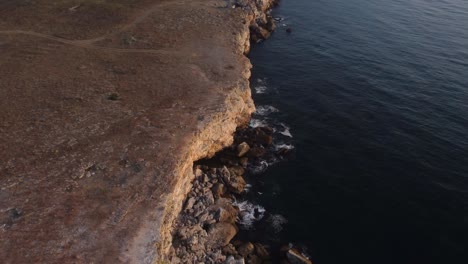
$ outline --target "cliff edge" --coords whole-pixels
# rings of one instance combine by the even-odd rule
[[[180,210],[193,178],[193,162],[211,155],[232,143],[232,135],[237,127],[246,123],[254,109],[249,87],[250,63],[244,54],[249,50],[249,31],[257,27],[261,39],[264,19],[260,16],[263,5],[272,5],[270,0],[259,0],[249,7],[223,0],[119,0],[115,1],[64,0],[60,1],[3,1],[0,5],[0,179],[0,259],[2,263],[152,263],[163,258],[170,248],[172,222]]]

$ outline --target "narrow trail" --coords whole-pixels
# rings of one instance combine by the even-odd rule
[[[47,34],[40,33],[32,31],[20,30],[6,30],[0,31],[0,34],[8,35],[17,34],[32,36],[39,38],[47,39],[74,46],[83,48],[100,50],[105,51],[121,53],[143,53],[158,54],[162,55],[171,54],[172,52],[167,50],[157,49],[134,49],[116,48],[104,47],[95,45],[96,42],[101,41],[105,39],[116,35],[129,29],[145,20],[149,16],[159,9],[159,8],[171,5],[184,4],[190,4],[186,2],[188,1],[181,0],[179,1],[169,1],[161,3],[156,4],[147,9],[144,9],[136,14],[134,19],[117,30],[113,32],[97,37],[89,39],[81,40],[72,40],[58,37]]]
[[[19,34],[32,36],[51,40],[70,45],[83,48],[99,50],[106,51],[122,53],[141,53],[166,54],[171,54],[171,52],[167,50],[157,49],[136,49],[114,48],[98,46],[84,42],[80,40],[76,41],[77,40],[69,40],[49,35],[31,31],[13,30],[9,31],[0,31],[0,34]]]
[[[117,31],[102,35],[102,36],[89,39],[81,40],[72,40],[78,44],[89,45],[99,41],[101,41],[108,37],[110,37],[122,32],[123,32],[140,23],[153,13],[160,8],[172,5],[183,4],[184,6],[192,3],[182,0],[177,1],[169,1],[152,5],[149,9],[144,9],[135,15],[135,19],[124,25],[119,29]]]

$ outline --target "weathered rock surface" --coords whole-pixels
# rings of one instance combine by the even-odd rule
[[[246,185],[246,183],[242,176],[236,175],[232,175],[227,183],[228,187],[229,190],[235,193],[240,194],[244,189]]]
[[[238,213],[237,209],[232,206],[232,199],[226,198],[222,198],[221,195],[214,195],[213,192],[225,187],[217,181],[223,178],[225,173],[229,174],[229,170],[225,167],[221,169],[212,169],[204,167],[205,172],[201,173],[192,183],[192,187],[185,202],[187,209],[182,212],[178,217],[174,225],[173,236],[173,246],[169,258],[170,263],[195,263],[199,262],[210,263],[218,263],[223,262],[226,258],[225,252],[230,248],[229,243],[236,234],[238,230],[235,224]],[[195,173],[199,168],[198,166],[194,169]]]
[[[193,169],[196,176],[184,204],[184,209],[178,216],[173,225],[173,242],[168,259],[170,263],[227,263],[239,261],[249,263],[262,263],[270,259],[270,255],[263,245],[250,242],[243,242],[236,239],[232,240],[237,232],[237,221],[241,221],[248,212],[240,211],[239,204],[233,203],[244,190],[246,184],[243,175],[250,170],[238,165],[242,159],[236,155],[239,146],[235,144],[217,153],[213,158],[198,161]],[[238,141],[238,136],[249,132],[243,130],[252,130],[249,128],[241,128],[236,131],[234,141]],[[262,145],[258,142],[252,140],[252,145]],[[240,182],[243,187],[235,188]],[[256,208],[254,214],[258,213]]]
[[[225,222],[219,222],[210,227],[208,233],[208,237],[207,242],[210,247],[215,247],[220,248],[227,245],[235,235],[236,235],[238,230],[236,226],[233,224]]]
[[[237,149],[238,153],[238,157],[242,157],[243,156],[249,151],[250,147],[246,142],[242,142],[242,143],[238,145]]]

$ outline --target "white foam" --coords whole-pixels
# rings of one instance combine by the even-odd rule
[[[265,106],[258,106],[255,113],[262,116],[265,116],[272,113],[278,112],[280,111],[276,108],[272,106],[267,105]]]
[[[263,127],[268,126],[266,122],[267,121],[252,118],[250,121],[250,122],[249,126],[253,128],[259,127]]]
[[[250,184],[246,184],[243,191],[245,192],[249,192],[252,187],[252,185]]]
[[[291,138],[293,137],[291,133],[290,132],[290,128],[284,124],[282,123],[279,124],[284,128],[284,130],[279,132],[279,133],[283,135]]]
[[[259,162],[261,163],[257,165],[252,167],[251,169],[253,174],[258,174],[263,172],[267,169],[270,164],[267,161],[263,160]]]
[[[259,86],[255,86],[254,89],[256,94],[263,94],[267,92],[268,88],[267,86],[263,85],[257,85]]]
[[[291,150],[295,148],[293,145],[287,144],[279,144],[274,146],[276,150],[287,149],[287,150]]]
[[[234,201],[233,205],[238,207],[239,209],[239,215],[237,221],[238,223],[242,225],[247,229],[251,228],[254,222],[257,221],[261,220],[264,216],[266,210],[262,206],[253,204],[247,201],[240,202]]]
[[[285,217],[279,214],[274,214],[276,215],[271,215],[268,219],[268,221],[271,225],[276,233],[278,233],[283,229],[283,225],[287,223],[288,221]]]

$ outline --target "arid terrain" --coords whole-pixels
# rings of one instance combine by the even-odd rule
[[[245,123],[254,109],[249,87],[250,63],[244,55],[249,46],[249,21],[253,19],[250,11],[231,7],[228,2],[220,0],[199,0],[147,1],[143,0],[19,1],[0,1],[0,160],[0,258],[2,263],[151,263],[163,258],[170,246],[170,224],[181,208],[183,199],[190,188],[193,162],[203,157],[210,156],[232,142],[232,135],[238,125]]]

